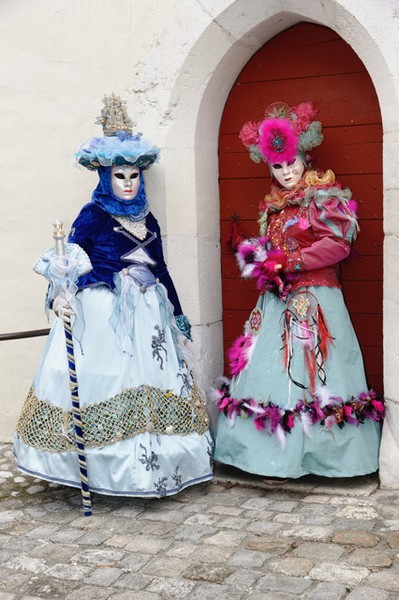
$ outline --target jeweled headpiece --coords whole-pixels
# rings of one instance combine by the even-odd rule
[[[324,138],[321,132],[321,122],[313,120],[317,112],[310,102],[302,103],[296,107],[292,107],[285,103],[279,102],[270,105],[265,111],[264,120],[257,122],[246,122],[240,132],[239,137],[250,152],[250,158],[255,162],[265,161],[272,164],[293,160],[298,153],[305,153],[321,144]]]
[[[104,136],[113,136],[117,134],[117,132],[123,131],[128,134],[132,135],[133,122],[128,115],[126,107],[127,102],[122,100],[112,92],[111,96],[104,96],[103,102],[105,107],[101,110],[101,114],[94,123],[102,125]]]
[[[101,115],[97,117],[96,124],[101,124],[104,132],[104,137],[92,137],[84,144],[75,155],[78,163],[90,170],[94,170],[102,166],[129,164],[137,166],[142,169],[146,169],[159,159],[159,149],[143,139],[141,132],[133,135],[132,131],[133,123],[127,113],[126,102],[113,93],[109,96],[103,96],[104,107],[101,111]]]

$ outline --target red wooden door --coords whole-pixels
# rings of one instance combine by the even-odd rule
[[[256,53],[242,71],[233,86],[226,104],[221,124],[219,142],[224,336],[225,350],[242,330],[243,325],[256,301],[257,295],[253,283],[240,279],[233,252],[228,248],[226,241],[231,215],[237,212],[245,236],[257,235],[258,204],[270,187],[270,178],[267,165],[253,163],[238,137],[238,132],[245,121],[262,119],[264,109],[274,101],[283,101],[293,105],[310,100],[319,110],[317,117],[323,124],[324,143],[314,151],[316,168],[331,168],[343,185],[351,188],[354,198],[358,201],[361,232],[353,247],[353,259],[342,267],[342,280],[345,298],[364,356],[368,384],[379,392],[383,392],[382,337],[382,250],[383,238],[382,215],[382,132],[380,111],[374,87],[364,65],[346,42],[330,29],[307,23],[300,23],[278,35]]]

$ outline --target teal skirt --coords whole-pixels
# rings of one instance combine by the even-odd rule
[[[377,470],[381,423],[381,412],[375,411],[372,402],[364,399],[368,394],[361,352],[340,289],[324,287],[308,287],[299,289],[287,304],[272,294],[266,293],[259,298],[255,322],[246,326],[254,335],[255,342],[247,356],[247,363],[244,369],[232,379],[228,395],[238,408],[220,413],[216,431],[215,460],[263,476],[296,478],[309,474],[331,477],[348,477],[367,474]],[[313,326],[307,327],[312,311],[323,315],[323,331],[329,330],[328,354],[323,348],[318,320],[313,318]],[[261,409],[273,406],[273,411],[285,417],[277,424],[270,419],[262,421]],[[358,398],[367,403],[368,411],[359,413]],[[327,418],[314,418],[316,404],[321,415],[323,410]],[[347,410],[348,418],[342,418],[343,410]],[[313,358],[313,375],[310,366]],[[382,406],[377,400],[375,406]]]

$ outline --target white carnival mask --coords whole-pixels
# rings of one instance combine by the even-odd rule
[[[122,166],[113,165],[111,168],[111,182],[113,194],[120,200],[133,200],[136,196],[138,192],[140,184],[140,171],[138,167],[130,165],[120,165]]]
[[[296,155],[292,161],[284,161],[280,163],[275,163],[271,165],[271,170],[273,175],[280,185],[289,191],[295,187],[302,177],[305,167],[299,155]]]

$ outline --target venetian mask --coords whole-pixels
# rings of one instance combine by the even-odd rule
[[[136,196],[138,192],[140,184],[140,171],[138,167],[130,165],[120,165],[122,166],[113,165],[111,168],[111,182],[113,194],[120,200],[133,200]]]
[[[271,170],[273,175],[280,185],[289,191],[295,187],[302,177],[305,167],[299,155],[296,155],[292,161],[283,161],[280,163],[275,163],[271,165]]]

